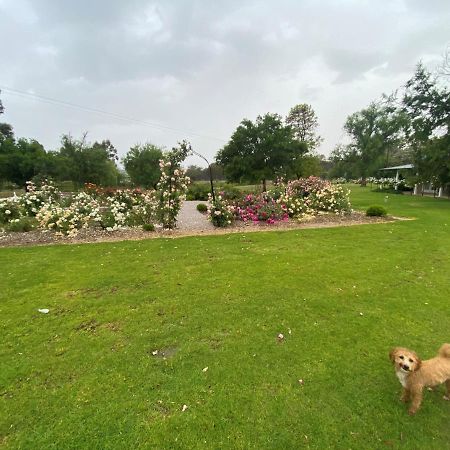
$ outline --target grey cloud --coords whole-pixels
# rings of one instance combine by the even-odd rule
[[[212,2],[204,0],[151,1],[87,0],[57,2],[53,0],[0,0],[0,50],[3,60],[0,83],[88,106],[221,138],[228,138],[241,119],[269,111],[285,115],[294,104],[301,101],[315,102],[322,108],[326,122],[321,125],[321,132],[325,135],[327,148],[331,148],[333,139],[339,139],[344,116],[339,116],[327,103],[327,98],[346,98],[339,93],[364,88],[356,100],[347,96],[345,111],[360,107],[362,102],[368,103],[392,84],[398,74],[408,73],[422,56],[442,53],[449,39],[448,30],[450,7],[447,2],[435,1],[425,12],[422,2],[401,0],[373,2],[346,0],[303,1],[281,0],[277,2],[243,1]],[[184,137],[182,133],[165,133],[159,130],[49,106],[42,107],[39,127],[32,121],[30,111],[37,111],[27,101],[8,97],[4,102],[17,130],[40,139],[48,146],[55,147],[60,133],[71,131],[75,134],[87,129],[94,133],[106,133],[123,152],[136,141],[150,139],[167,146]],[[222,144],[218,141],[194,137],[198,149],[211,157]],[[376,78],[376,83],[367,76],[368,72]]]

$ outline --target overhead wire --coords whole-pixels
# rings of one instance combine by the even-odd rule
[[[130,117],[125,116],[96,108],[80,105],[70,102],[49,97],[34,93],[29,92],[0,85],[0,90],[2,90],[9,94],[16,95],[23,98],[31,98],[49,104],[54,104],[77,109],[107,116],[120,120],[150,127],[174,133],[182,133],[189,136],[193,136],[222,142],[228,142],[224,139],[202,134],[197,132],[180,129],[150,122]]]

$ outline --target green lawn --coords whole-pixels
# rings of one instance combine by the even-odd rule
[[[418,220],[341,228],[241,234],[117,243],[0,249],[1,374],[0,379],[0,446],[7,448],[60,449],[159,448],[352,449],[450,449],[450,404],[442,399],[443,390],[427,392],[418,415],[409,417],[405,406],[399,402],[400,386],[387,355],[392,345],[410,346],[426,358],[433,356],[441,344],[450,340],[450,200],[380,194],[356,186],[352,195],[354,208],[383,204],[391,214],[409,216]],[[37,308],[50,308],[50,314],[39,314]],[[283,342],[277,340],[278,332],[286,335]]]

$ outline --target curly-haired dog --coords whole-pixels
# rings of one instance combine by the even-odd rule
[[[404,402],[412,401],[409,410],[409,414],[414,415],[421,405],[422,397],[422,392],[425,387],[431,387],[445,383],[447,392],[443,399],[450,400],[450,344],[443,344],[440,349],[437,356],[431,359],[422,362],[415,352],[404,348],[395,348],[390,352],[389,356],[395,367],[396,374],[404,389],[401,399]]]

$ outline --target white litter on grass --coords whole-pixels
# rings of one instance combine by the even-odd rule
[[[277,337],[280,341],[284,339],[284,335],[281,333],[279,333]]]
[[[186,411],[188,408],[188,407],[185,403],[182,408],[182,412]]]
[[[304,380],[303,379],[299,379],[298,381],[300,385],[303,385],[304,384]]]
[[[152,350],[152,355],[156,356],[158,354],[158,350],[154,350],[153,352]]]
[[[49,309],[43,308],[45,309],[38,309],[38,312],[45,314],[49,313]]]
[[[202,369],[202,372],[206,372],[208,369],[208,367],[206,367]]]

